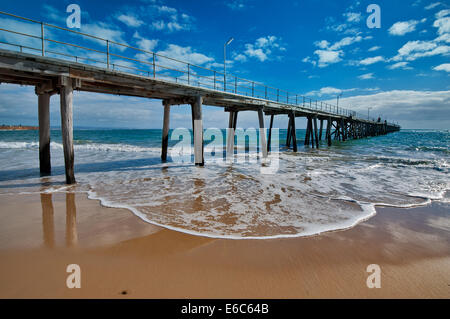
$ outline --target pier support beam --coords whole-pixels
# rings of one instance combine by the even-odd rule
[[[259,132],[260,146],[262,152],[263,158],[267,158],[268,154],[266,138],[266,135],[264,123],[264,114],[262,108],[258,109],[259,126],[260,128]]]
[[[325,120],[321,119],[320,118],[320,122],[319,137],[319,141],[323,140],[322,139],[323,125],[323,121]]]
[[[38,108],[39,130],[39,157],[40,171],[41,175],[47,175],[51,173],[51,166],[50,143],[50,114],[49,110],[50,100],[50,93],[42,93],[38,95]]]
[[[326,135],[328,146],[331,146],[331,133],[332,125],[332,121],[331,116],[329,119],[328,117],[327,124],[327,133]]]
[[[291,135],[293,146],[293,151],[296,152],[297,152],[298,148],[297,150],[296,130],[295,121],[295,115],[296,114],[292,113],[290,114],[289,115],[290,119],[290,123]]]
[[[314,134],[316,146],[317,150],[319,147],[318,131],[317,122],[317,118],[315,115],[314,119],[314,123],[313,121],[314,127]]]
[[[267,147],[267,151],[270,152],[271,145],[272,129],[273,125],[274,115],[272,114],[270,118],[270,122],[269,131]]]
[[[64,154],[65,166],[66,183],[71,184],[75,183],[74,168],[74,160],[73,137],[73,86],[75,86],[75,82],[71,78],[65,77],[61,77],[59,85],[60,85],[60,100],[61,122],[62,137]]]
[[[162,136],[162,148],[161,159],[163,162],[167,161],[168,140],[169,136],[170,113],[170,106],[169,102],[165,101],[163,101],[164,109],[163,127]]]
[[[230,111],[229,118],[228,130],[227,139],[226,157],[228,161],[232,161],[234,154],[234,140],[237,121],[237,117],[238,113],[237,111]]]
[[[204,166],[204,154],[203,135],[202,112],[202,100],[203,100],[201,96],[196,96],[194,103],[191,104],[192,110],[192,114],[194,126],[194,160],[196,166]]]

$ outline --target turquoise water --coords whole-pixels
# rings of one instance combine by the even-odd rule
[[[238,140],[233,162],[227,162],[223,157],[226,132],[222,131],[214,147],[205,140],[205,167],[201,168],[193,166],[190,148],[180,151],[178,139],[169,141],[169,160],[166,164],[160,161],[161,130],[74,130],[76,186],[68,187],[64,184],[63,157],[60,130],[51,130],[52,176],[39,177],[38,148],[38,131],[0,131],[0,194],[10,193],[79,191],[88,193],[91,198],[100,199],[104,205],[127,208],[145,221],[173,229],[198,235],[228,238],[260,238],[310,235],[329,230],[347,228],[373,215],[375,205],[388,205],[402,207],[427,204],[432,200],[449,201],[445,194],[449,188],[450,133],[446,131],[404,130],[383,136],[343,142],[334,141],[330,148],[323,141],[319,150],[303,147],[304,130],[297,130],[299,150],[296,154],[284,147],[286,130],[279,130],[278,143],[272,141],[273,150],[268,161],[262,161],[256,149],[257,142],[249,139],[246,151],[242,139]]]

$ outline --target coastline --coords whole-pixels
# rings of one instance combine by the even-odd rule
[[[85,193],[66,193],[28,195],[0,195],[0,283],[0,298],[7,298],[406,298],[450,298],[450,217],[448,213],[449,204],[434,202],[430,205],[411,208],[376,207],[376,215],[347,230],[333,231],[314,236],[279,239],[241,240],[218,239],[195,236],[166,229],[146,223],[125,209],[104,207],[96,200],[89,200]],[[66,266],[73,263],[79,264],[82,272],[82,288],[69,290],[65,284],[67,276]],[[370,289],[366,287],[367,265],[380,264],[382,272],[381,289]]]

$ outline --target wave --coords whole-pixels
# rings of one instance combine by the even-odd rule
[[[145,147],[127,144],[116,144],[98,143],[94,143],[87,141],[82,141],[79,145],[75,140],[74,149],[77,150],[88,150],[92,151],[115,152],[148,152],[153,153],[157,152],[160,153],[160,148],[154,147]],[[12,142],[8,142],[0,141],[0,149],[39,149],[39,142],[20,142],[16,141]],[[51,149],[59,150],[63,150],[63,144],[56,142],[50,142]]]

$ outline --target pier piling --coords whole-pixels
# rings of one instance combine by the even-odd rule
[[[192,114],[194,125],[194,158],[196,166],[204,166],[204,155],[203,134],[202,111],[202,97],[198,95],[195,99],[194,103],[191,104],[192,110]]]
[[[73,137],[73,86],[72,79],[67,77],[60,77],[60,101],[61,123],[62,137],[64,154],[65,166],[66,183],[71,184],[75,183],[74,168],[74,160]]]
[[[170,105],[168,101],[163,101],[164,109],[163,127],[162,136],[162,147],[161,160],[165,162],[167,160],[168,140],[169,136],[170,112]]]

